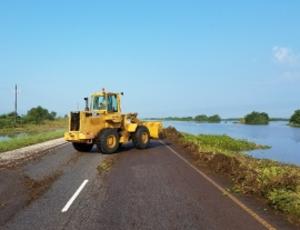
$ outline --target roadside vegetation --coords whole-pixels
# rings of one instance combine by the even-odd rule
[[[164,136],[173,142],[185,148],[193,160],[196,165],[204,167],[208,166],[212,170],[218,173],[224,174],[230,177],[233,183],[231,190],[238,193],[250,194],[262,197],[275,209],[286,214],[290,221],[300,223],[300,167],[292,165],[284,164],[275,161],[262,159],[256,159],[244,153],[249,150],[269,148],[267,146],[263,146],[243,140],[237,140],[227,136],[207,135],[193,135],[180,133],[174,128],[170,127],[164,130]]]
[[[253,111],[252,113],[248,114],[244,117],[243,121],[245,124],[256,125],[264,125],[268,124],[270,119],[268,114],[264,112],[257,112]]]
[[[62,137],[68,123],[66,118],[61,118],[57,116],[55,112],[50,112],[42,107],[38,106],[29,110],[26,114],[22,116],[18,116],[17,117],[15,113],[11,113],[0,115],[0,135],[8,136],[10,139],[0,141],[0,152],[8,151],[35,144],[46,141]]]
[[[189,142],[195,143],[200,146],[199,147],[199,151],[204,152],[211,152],[215,154],[224,154],[230,156],[234,156],[238,154],[243,154],[243,152],[252,150],[261,149],[265,149],[270,148],[269,146],[259,145],[256,144],[245,140],[238,140],[230,137],[226,135],[207,135],[202,134],[197,136],[189,134],[184,134],[184,139]]]
[[[32,134],[16,137],[8,140],[0,141],[0,153],[16,149],[43,142],[50,140],[56,139],[62,137],[63,137],[64,130],[55,130],[57,131],[41,132],[43,133]]]
[[[4,128],[0,128],[0,135],[6,135],[10,136],[10,135],[14,136],[15,134],[22,133],[31,133],[46,132],[65,129],[67,128],[68,121],[64,118],[57,118],[57,119],[50,121],[51,120],[47,120],[42,123],[38,125],[37,124],[25,123],[19,123],[16,127]]]
[[[29,110],[25,115],[20,116],[16,116],[16,113],[11,113],[0,115],[0,134],[11,134],[23,132],[38,132],[51,131],[59,129],[65,129],[67,126],[67,119],[65,118],[57,117],[57,114],[54,112],[50,112],[42,107],[38,106]]]
[[[300,110],[296,110],[292,116],[291,117],[289,121],[289,124],[292,126],[296,127],[300,127]]]

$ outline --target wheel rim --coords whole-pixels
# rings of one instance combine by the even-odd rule
[[[107,146],[110,148],[114,148],[116,146],[117,140],[117,139],[114,135],[110,135],[109,137],[108,135],[107,142]]]
[[[148,133],[147,132],[143,132],[141,136],[141,139],[144,144],[148,142],[149,138]]]

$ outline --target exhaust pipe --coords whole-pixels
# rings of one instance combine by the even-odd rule
[[[89,111],[89,102],[88,97],[86,97],[84,98],[85,102],[85,111]]]

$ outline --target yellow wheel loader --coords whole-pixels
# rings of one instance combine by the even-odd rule
[[[124,144],[132,141],[137,149],[144,149],[148,147],[151,139],[158,139],[162,128],[162,122],[143,121],[139,120],[136,113],[122,114],[121,111],[121,97],[124,93],[113,93],[102,90],[91,95],[91,103],[88,98],[84,98],[86,103],[85,111],[75,112],[71,112],[69,116],[69,130],[65,133],[64,137],[66,141],[72,142],[74,148],[78,151],[83,152],[87,152],[91,151],[94,145],[97,145],[99,151],[107,154],[116,152],[121,144]]]

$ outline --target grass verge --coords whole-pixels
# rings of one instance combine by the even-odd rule
[[[245,140],[240,140],[232,138],[226,135],[199,135],[197,136],[188,134],[184,134],[184,140],[198,145],[199,147],[199,151],[203,152],[214,153],[214,154],[218,153],[230,156],[241,154],[246,151],[248,151],[258,149],[266,149],[271,147],[264,145],[258,145],[255,143],[250,142]]]
[[[252,194],[263,198],[275,209],[285,214],[291,222],[300,224],[300,167],[292,165],[284,164],[275,161],[262,159],[256,159],[243,153],[245,151],[267,148],[269,146],[263,146],[243,140],[237,140],[227,136],[205,135],[193,135],[180,133],[174,128],[170,127],[164,130],[164,136],[173,142],[185,148],[192,157],[195,164],[203,165],[204,163],[212,170],[218,173],[224,174],[230,177],[233,182],[233,186],[232,191],[247,194]]]
[[[13,150],[42,142],[59,138],[64,136],[63,135],[64,131],[58,130],[60,131],[51,131],[42,133],[34,134],[26,136],[22,136],[14,138],[4,141],[0,141],[0,153],[8,151]]]
[[[11,128],[7,128],[1,129],[0,127],[0,134],[10,134],[26,132],[26,133],[35,132],[40,132],[51,131],[59,129],[66,129],[68,125],[68,120],[66,119],[55,119],[57,120],[49,121],[50,120],[45,121],[41,124],[18,124],[18,126]]]

